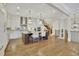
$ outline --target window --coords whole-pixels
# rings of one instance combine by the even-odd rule
[[[27,23],[27,17],[20,17],[20,24],[22,25],[26,25]]]

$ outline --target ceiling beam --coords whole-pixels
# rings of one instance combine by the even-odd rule
[[[56,9],[61,12],[67,16],[69,16],[69,14],[67,14],[67,13],[56,6],[50,3],[45,3],[51,7]]]

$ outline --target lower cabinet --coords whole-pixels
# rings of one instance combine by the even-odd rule
[[[30,40],[32,33],[26,33],[28,34],[23,33],[22,36],[22,37],[24,44],[29,44],[30,42]]]
[[[29,35],[27,34],[22,34],[22,37],[24,44],[29,44]]]
[[[71,31],[71,41],[74,42],[78,42],[79,44],[79,31]]]

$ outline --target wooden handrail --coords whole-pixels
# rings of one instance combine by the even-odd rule
[[[39,20],[42,21],[43,25],[47,28],[49,33],[51,33],[52,28],[49,26],[49,24],[42,19]]]

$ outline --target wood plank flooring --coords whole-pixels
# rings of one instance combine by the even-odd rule
[[[49,36],[49,39],[47,40],[43,40],[39,42],[33,43],[26,45],[24,45],[22,39],[12,40],[10,40],[9,44],[5,52],[5,56],[78,56],[79,54],[79,43],[69,42],[67,43],[63,42],[65,41],[60,39],[56,38],[56,40],[54,36]]]

